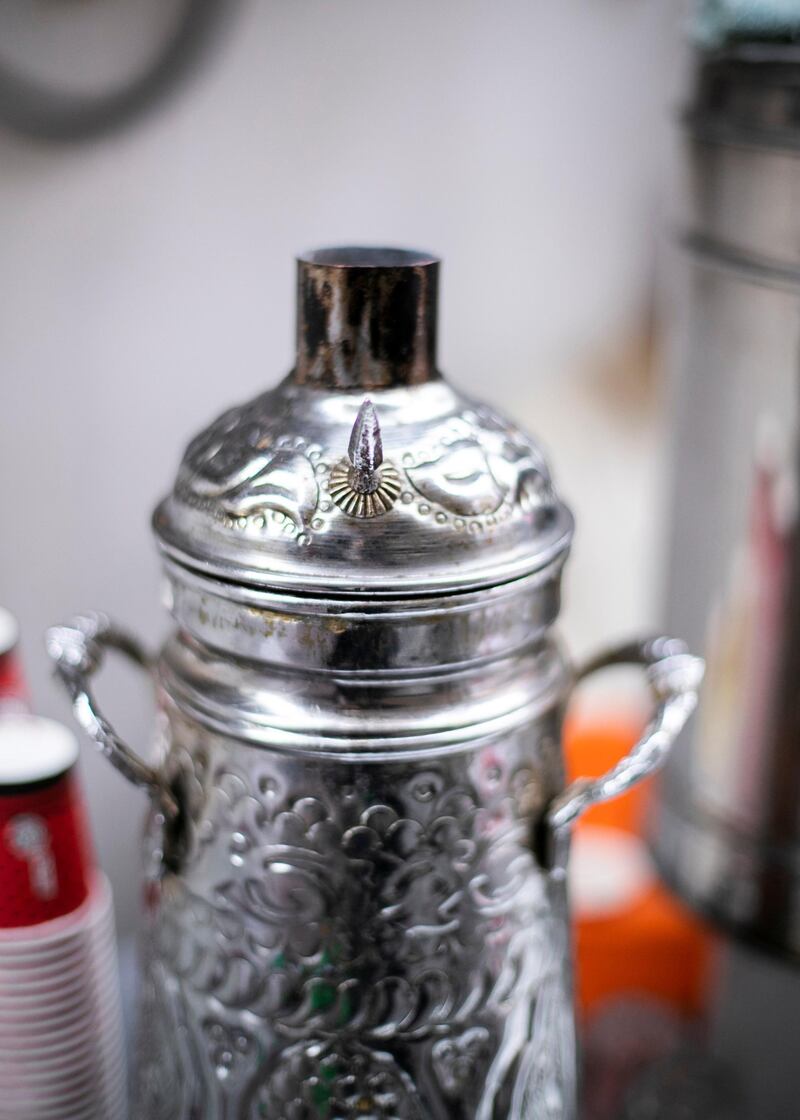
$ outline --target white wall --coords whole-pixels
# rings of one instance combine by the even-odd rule
[[[442,367],[469,389],[486,394],[541,434],[557,462],[556,473],[583,522],[569,587],[568,630],[579,647],[648,622],[654,611],[652,508],[659,466],[651,411],[625,411],[590,387],[595,355],[621,348],[646,306],[653,264],[675,17],[671,5],[652,0],[385,0],[252,0],[243,6],[213,58],[159,113],[101,142],[60,148],[0,137],[0,597],[24,623],[26,663],[40,711],[66,718],[66,704],[49,679],[40,637],[45,626],[87,606],[103,607],[155,645],[167,624],[158,602],[158,565],[147,522],[152,505],[168,485],[186,439],[223,407],[275,381],[290,365],[294,251],[336,242],[394,243],[435,250],[444,257]],[[137,839],[142,799],[87,750],[84,767],[101,854],[114,879],[122,925],[129,927],[136,911]],[[146,743],[149,715],[146,689],[124,672],[114,672],[104,691],[107,709],[138,745]]]

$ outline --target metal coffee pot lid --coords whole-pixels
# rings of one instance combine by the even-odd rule
[[[275,388],[226,412],[188,445],[173,491],[155,511],[154,526],[162,549],[174,561],[196,573],[247,586],[306,594],[409,594],[442,593],[499,584],[545,568],[567,552],[573,529],[571,514],[555,494],[543,455],[531,437],[494,411],[453,389],[436,368],[436,322],[439,261],[428,255],[404,250],[345,248],[312,252],[298,260],[297,362],[293,371]]]

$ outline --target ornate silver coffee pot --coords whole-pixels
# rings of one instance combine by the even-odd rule
[[[400,250],[344,249],[315,252],[299,261],[297,366],[278,387],[224,414],[189,445],[172,492],[154,514],[176,626],[153,669],[160,698],[159,761],[148,764],[124,744],[97,708],[90,679],[108,648],[151,667],[139,643],[97,614],[51,630],[47,641],[80,723],[124,776],[148,790],[153,804],[146,836],[149,886],[135,1115],[143,1120],[452,1120],[567,1119],[574,1115],[575,1064],[565,866],[569,826],[589,804],[621,792],[658,766],[695,704],[702,665],[674,640],[658,639],[625,646],[587,668],[628,661],[644,666],[656,697],[653,721],[634,751],[602,779],[564,786],[559,730],[575,675],[552,632],[573,525],[535,442],[505,418],[450,388],[435,366],[438,261]]]

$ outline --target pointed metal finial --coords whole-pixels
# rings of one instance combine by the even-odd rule
[[[358,492],[364,494],[374,493],[380,485],[379,469],[383,461],[383,454],[380,427],[376,410],[369,399],[365,399],[360,408],[351,433],[348,449],[348,456],[353,469],[352,480],[353,488]]]
[[[381,515],[391,509],[401,490],[400,474],[391,462],[384,462],[381,433],[376,410],[369,399],[365,399],[359,409],[350,437],[347,456],[334,466],[330,474],[329,489],[334,502],[350,517],[369,518]]]

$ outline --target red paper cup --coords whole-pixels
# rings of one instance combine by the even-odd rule
[[[7,715],[0,717],[0,929],[17,929],[51,921],[73,912],[86,901],[94,862],[85,810],[74,768],[78,755],[78,743],[69,730],[54,721],[30,715]]]
[[[0,606],[0,713],[28,711],[29,706],[28,692],[21,670],[18,654],[19,628],[16,620],[10,612]]]

